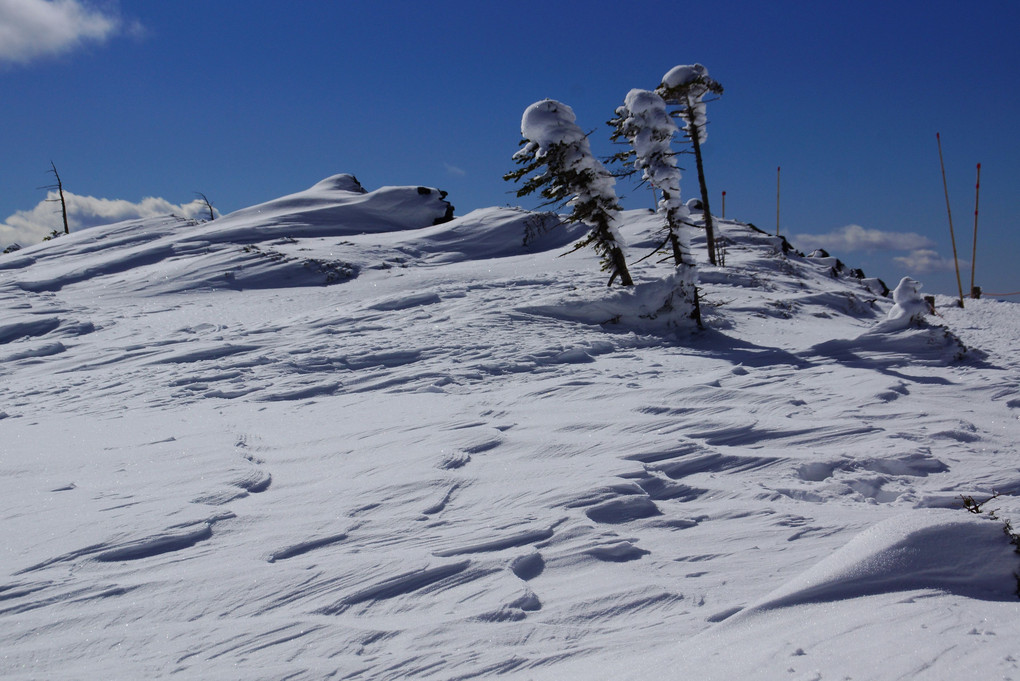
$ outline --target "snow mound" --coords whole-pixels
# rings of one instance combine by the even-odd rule
[[[864,531],[834,553],[746,609],[726,618],[726,611],[709,621],[725,620],[661,653],[604,678],[647,679],[663,668],[672,669],[675,678],[697,677],[712,681],[738,679],[918,678],[918,670],[926,670],[932,678],[956,678],[996,666],[994,660],[1005,659],[1004,679],[1014,663],[1017,557],[1004,536],[1002,522],[950,509],[929,509],[889,518]],[[971,607],[982,610],[984,617],[974,618],[957,612]]]
[[[585,225],[567,223],[552,213],[535,213],[509,208],[492,207],[477,210],[441,225],[420,230],[403,243],[405,248],[436,255],[444,263],[471,259],[478,260],[515,256],[564,247],[583,236],[587,229]]]
[[[519,311],[592,325],[603,325],[607,330],[640,331],[653,333],[691,331],[696,327],[689,315],[690,306],[684,293],[684,288],[693,285],[685,273],[674,273],[657,280],[611,291],[607,294],[602,291],[576,291],[558,303],[547,305],[522,306]]]
[[[384,187],[367,193],[352,175],[337,175],[321,181],[309,189],[234,212],[207,225],[204,234],[218,241],[249,242],[272,237],[321,237],[408,230],[436,224],[452,219],[453,207],[445,200],[446,192],[429,187]]]
[[[309,191],[340,191],[361,194],[369,193],[365,189],[353,174],[344,173],[331,176],[320,181],[313,186]]]
[[[905,515],[892,517],[864,531],[832,555],[743,611],[742,615],[804,604],[836,601],[898,591],[936,590],[970,598],[1000,601],[1015,601],[1017,597],[1014,573],[1020,565],[1020,560],[1004,535],[1002,521],[948,509],[922,509]]]
[[[966,357],[973,359],[983,359],[986,353],[970,349],[946,326],[929,323],[924,317],[933,311],[920,293],[923,284],[905,276],[893,292],[894,305],[889,310],[886,317],[855,339],[829,341],[816,345],[812,351],[842,359],[860,360],[859,355],[866,354],[873,359],[879,359],[884,355],[889,357],[910,358],[920,362],[930,362],[942,364],[958,361]]]
[[[916,328],[890,333],[877,330],[869,330],[854,339],[840,339],[827,341],[814,345],[806,354],[829,356],[836,360],[850,363],[871,362],[874,366],[914,364],[946,365],[966,359],[981,360],[986,354],[979,350],[967,347],[948,327],[927,325],[922,328]]]

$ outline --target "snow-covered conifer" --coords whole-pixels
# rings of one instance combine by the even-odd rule
[[[713,265],[717,264],[714,239],[714,232],[709,205],[708,192],[704,174],[701,146],[707,139],[707,120],[704,96],[710,93],[720,95],[723,91],[722,86],[716,81],[709,77],[707,69],[701,64],[676,66],[666,73],[656,91],[668,104],[678,107],[676,113],[684,122],[683,131],[692,144],[695,156],[701,194],[709,256],[709,260]]]
[[[512,158],[523,167],[504,176],[504,180],[525,181],[517,193],[518,198],[538,191],[547,201],[547,205],[569,205],[573,209],[567,220],[573,222],[584,222],[593,228],[574,246],[578,249],[591,245],[601,257],[603,269],[610,272],[609,286],[618,276],[623,286],[633,285],[622,249],[622,242],[613,224],[620,208],[614,188],[615,180],[592,153],[586,136],[576,123],[576,116],[569,106],[547,98],[533,104],[524,111],[521,127],[523,147]]]
[[[634,88],[628,94],[623,105],[616,109],[617,117],[609,122],[615,129],[611,139],[615,141],[623,137],[630,142],[632,153],[623,155],[633,158],[634,168],[642,173],[642,179],[661,191],[662,196],[657,209],[666,217],[667,239],[671,246],[680,296],[690,308],[689,316],[700,325],[700,307],[697,295],[697,277],[685,223],[690,212],[681,197],[680,182],[681,176],[671,144],[673,137],[679,130],[668,114],[664,100],[655,92]]]

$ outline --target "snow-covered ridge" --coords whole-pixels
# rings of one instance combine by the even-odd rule
[[[21,251],[0,260],[0,271],[12,271],[9,280],[29,291],[51,290],[100,276],[123,272],[140,287],[154,285],[156,290],[186,290],[199,287],[246,286],[261,288],[331,282],[351,275],[347,262],[289,258],[269,246],[301,238],[319,238],[416,229],[452,220],[452,208],[440,190],[422,187],[386,187],[367,193],[352,175],[339,175],[323,180],[307,190],[238,211],[210,223],[171,217],[137,220],[87,230]],[[267,265],[266,258],[279,266]],[[25,267],[35,263],[30,272]]]
[[[725,266],[707,266],[703,232],[692,243],[700,274],[705,331],[678,330],[664,310],[672,265],[638,258],[662,242],[662,218],[642,209],[619,214],[637,285],[608,291],[595,254],[580,251],[560,257],[587,229],[547,214],[491,207],[445,222],[447,205],[438,189],[402,187],[366,191],[349,176],[334,176],[308,190],[201,224],[170,217],[100,227],[0,257],[0,567],[0,676],[12,679],[206,678],[387,679],[907,678],[921,668],[933,678],[1013,675],[1020,626],[1003,519],[1020,520],[1016,442],[1020,440],[1020,318],[1014,304],[969,300],[964,311],[937,297],[936,314],[917,321],[916,295],[884,296],[883,286],[824,253],[800,254],[783,240],[731,219],[717,222]],[[960,511],[960,495],[989,496],[999,521]]]

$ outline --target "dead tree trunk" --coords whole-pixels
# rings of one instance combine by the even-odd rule
[[[197,196],[201,199],[205,206],[208,211],[209,216],[208,220],[212,222],[215,218],[213,207],[211,203],[204,193],[200,192],[195,192]]]
[[[58,192],[61,205],[62,219],[65,234],[69,234],[69,230],[66,203],[62,186],[62,182],[54,163],[51,161],[51,172],[54,176],[56,180],[56,185],[51,185],[51,188],[56,188]]]

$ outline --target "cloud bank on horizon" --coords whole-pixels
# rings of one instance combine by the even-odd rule
[[[934,248],[935,242],[927,237],[913,232],[895,232],[866,228],[856,224],[851,224],[824,234],[798,234],[793,237],[797,246],[808,251],[823,249],[836,253],[857,252],[874,253],[878,252],[905,251],[907,255],[894,257],[893,260],[918,273],[927,273],[954,270],[953,260],[942,257]]]
[[[141,30],[137,24],[128,23],[115,13],[86,6],[79,0],[0,0],[0,64],[24,64],[37,59],[60,55],[79,47],[88,42],[103,43],[116,34]]]
[[[809,250],[821,248],[828,250],[860,252],[871,252],[895,250],[900,251],[910,251],[935,246],[931,239],[913,232],[892,232],[866,228],[855,224],[851,224],[824,234],[800,234],[795,236],[798,244]]]
[[[196,219],[208,218],[208,207],[200,198],[184,204],[174,204],[161,197],[146,197],[137,203],[119,199],[109,199],[78,195],[65,190],[64,195],[67,208],[69,226],[72,231],[134,219],[170,214]],[[15,244],[26,246],[40,242],[54,231],[63,232],[63,226],[57,191],[50,191],[46,198],[30,210],[18,211],[0,224],[0,247]]]
[[[908,255],[893,258],[893,260],[903,265],[911,271],[922,273],[943,272],[954,271],[956,265],[953,260],[942,256],[936,250],[926,249],[912,250]],[[965,260],[959,260],[959,266],[961,270],[970,270],[970,264]]]

